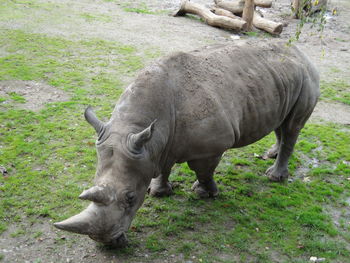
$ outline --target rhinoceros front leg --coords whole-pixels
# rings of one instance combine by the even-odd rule
[[[195,172],[197,177],[197,181],[193,184],[192,188],[200,198],[215,197],[218,195],[218,190],[215,182],[213,178],[213,173],[219,162],[221,158],[221,154],[219,157],[210,158],[197,160],[188,161],[189,167]]]
[[[170,174],[171,168],[166,168],[168,169],[163,170],[161,174],[157,177],[152,179],[152,180],[148,189],[149,194],[152,196],[159,197],[168,196],[172,194],[173,193],[171,184],[169,183],[168,179]]]

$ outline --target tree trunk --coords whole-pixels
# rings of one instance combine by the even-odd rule
[[[304,13],[307,17],[308,16],[316,12],[323,10],[327,8],[327,4],[328,0],[320,0],[316,1],[312,0],[293,0],[292,4],[292,8],[294,13],[294,18],[298,18],[297,19],[301,17],[301,12],[306,12]],[[317,3],[316,5],[314,4]]]
[[[258,12],[254,12],[253,25],[257,28],[261,29],[272,34],[277,35],[281,33],[283,29],[283,27],[282,23],[277,23],[273,21],[265,19],[266,18],[261,17],[261,16]]]
[[[327,6],[327,0],[323,0],[313,1],[309,0],[309,1],[306,12],[307,12],[307,15],[310,15],[314,13],[319,11],[326,10]],[[314,4],[317,3],[316,5]]]
[[[208,9],[198,4],[189,2],[188,0],[182,0],[181,6],[179,10],[173,15],[176,16],[181,16],[187,14],[185,13],[189,13],[197,15],[204,19],[204,21],[208,24],[212,26],[217,27],[228,29],[241,30],[245,28],[246,24],[246,22],[240,19],[235,19],[223,16],[219,16],[214,14]]]
[[[247,22],[246,29],[247,31],[251,31],[252,29],[253,20],[254,12],[254,0],[245,0],[245,3],[242,16],[242,19]]]
[[[300,9],[300,0],[293,0],[292,5],[292,9],[294,14],[294,18],[298,19],[299,18],[299,14],[301,10]]]

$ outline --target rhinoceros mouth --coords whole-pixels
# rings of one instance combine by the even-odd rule
[[[120,233],[113,235],[113,237],[107,240],[98,236],[93,235],[89,235],[90,238],[96,241],[115,248],[120,248],[124,247],[128,244],[128,240],[126,236],[125,232],[120,232]]]
[[[128,244],[128,240],[126,236],[125,232],[121,232],[119,235],[111,240],[111,245],[114,247],[124,247]]]

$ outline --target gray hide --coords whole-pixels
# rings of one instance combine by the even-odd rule
[[[100,122],[89,107],[86,111],[85,117],[98,133],[97,149],[98,161],[95,186],[83,192],[79,198],[92,201],[90,205],[81,213],[55,225],[61,229],[88,235],[95,240],[115,246],[125,245],[127,239],[125,235],[137,210],[142,205],[147,189],[152,196],[162,196],[171,194],[172,190],[168,179],[171,168],[175,163],[188,162],[189,167],[196,172],[197,179],[192,188],[200,197],[214,197],[218,192],[213,177],[213,173],[222,155],[227,149],[245,146],[259,140],[274,130],[278,141],[268,152],[268,156],[277,158],[273,166],[268,169],[266,173],[271,180],[278,181],[288,179],[288,161],[299,133],[315,107],[319,94],[319,77],[317,71],[309,61],[296,47],[267,43],[259,46],[246,44],[206,48],[188,53],[177,53],[162,59],[142,71],[133,83],[127,87],[118,102],[108,123]]]

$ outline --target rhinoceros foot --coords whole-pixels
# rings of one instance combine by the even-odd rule
[[[200,183],[198,180],[193,184],[192,189],[200,198],[216,197],[217,196],[219,192],[216,185],[215,181],[213,180],[210,181],[205,183]]]
[[[154,179],[153,179],[148,189],[149,194],[152,196],[157,197],[170,196],[173,192],[171,184],[168,182],[164,183],[160,183],[158,180]]]
[[[270,166],[272,167],[268,168],[265,174],[268,176],[269,180],[275,182],[279,182],[286,181],[288,178],[289,174],[287,169],[279,169],[274,166]]]

